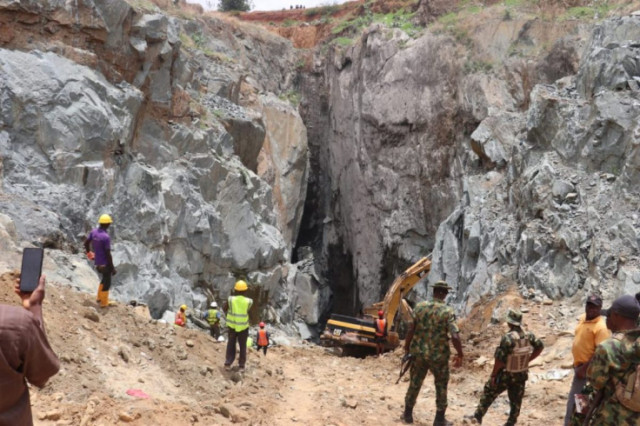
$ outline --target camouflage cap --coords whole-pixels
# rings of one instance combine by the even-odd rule
[[[516,309],[509,309],[506,316],[506,322],[513,325],[518,326],[522,325],[521,324],[523,314],[518,310]]]
[[[452,289],[447,283],[446,281],[441,280],[434,283],[433,288],[434,290],[437,289],[447,290],[448,291]]]

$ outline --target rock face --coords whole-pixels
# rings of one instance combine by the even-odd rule
[[[450,36],[427,33],[413,41],[402,33],[373,25],[351,48],[335,48],[325,61],[317,56],[314,70],[304,84],[303,115],[309,126],[312,172],[299,243],[313,247],[319,269],[332,286],[334,311],[352,314],[380,298],[397,274],[420,257],[432,252],[434,265],[427,281],[446,279],[456,288],[452,298],[463,311],[481,297],[516,286],[531,297],[582,298],[587,291],[600,291],[607,297],[640,289],[633,279],[638,268],[637,164],[637,103],[638,92],[637,47],[635,43],[640,22],[636,16],[608,20],[593,29],[578,24],[565,33],[555,25],[514,19],[476,28],[475,48],[490,61],[503,64],[489,73],[476,71],[460,47]],[[556,37],[550,48],[526,63],[508,52],[545,42],[550,33]],[[426,285],[421,286],[409,297],[415,300],[426,297]]]
[[[289,42],[256,28],[209,17],[177,17],[148,5],[135,8],[123,1],[69,3],[0,0],[0,150],[1,156],[0,231],[3,269],[15,264],[22,243],[48,247],[47,273],[61,281],[92,292],[98,279],[79,253],[83,238],[102,212],[113,214],[113,251],[118,270],[113,292],[115,298],[144,300],[157,319],[181,303],[200,309],[210,300],[224,301],[237,278],[248,279],[255,304],[250,319],[280,322],[310,338],[329,311],[353,314],[380,298],[396,276],[419,258],[432,252],[434,266],[427,281],[446,279],[455,288],[452,297],[462,311],[483,296],[517,286],[530,297],[581,298],[588,291],[599,290],[607,297],[640,290],[638,263],[638,219],[640,67],[638,63],[640,17],[612,18],[593,28],[578,21],[555,23],[518,17],[489,16],[465,34],[424,32],[418,39],[374,23],[348,48],[318,49],[309,74],[297,75],[295,54]],[[455,3],[422,1],[418,12],[426,22],[445,12]],[[408,297],[415,301],[426,296],[425,282]],[[286,98],[295,98],[302,91],[301,116]]]
[[[15,239],[48,246],[48,257],[56,259],[52,272],[92,292],[99,281],[95,274],[81,276],[74,271],[74,263],[87,264],[78,256],[60,255],[56,249],[77,253],[84,237],[102,212],[112,214],[113,257],[118,270],[112,294],[123,300],[136,299],[147,302],[154,318],[180,304],[202,309],[210,299],[225,300],[238,277],[250,280],[250,293],[257,301],[251,315],[254,320],[272,312],[292,323],[298,306],[283,298],[281,303],[269,302],[304,278],[304,272],[289,274],[291,253],[300,224],[308,171],[306,130],[294,108],[269,92],[289,90],[294,52],[286,41],[253,28],[233,28],[217,19],[183,20],[160,13],[134,9],[123,1],[71,4],[13,1],[0,3],[0,19],[6,26],[0,41],[0,141],[2,157],[2,207],[7,229],[15,233]],[[247,101],[241,88],[262,94],[257,105]],[[65,37],[80,27],[82,37]],[[309,283],[301,297],[316,290]],[[314,324],[318,315],[309,314],[305,319]]]
[[[640,22],[635,16],[608,20],[595,28],[586,49],[577,75],[559,80],[553,85],[536,85],[531,94],[531,107],[516,120],[523,124],[510,130],[508,124],[494,125],[493,135],[511,133],[512,144],[507,159],[501,154],[493,157],[505,160],[505,168],[483,175],[469,176],[465,179],[469,194],[439,229],[434,257],[436,261],[435,276],[447,277],[457,284],[456,300],[463,306],[469,306],[483,294],[499,292],[507,286],[518,285],[524,294],[536,294],[532,289],[552,298],[577,296],[580,301],[588,291],[599,291],[610,299],[622,293],[636,293],[640,288],[633,278],[638,267],[637,164],[637,92],[634,78],[640,74],[634,67],[621,65],[635,63],[636,51],[628,41],[635,38]],[[473,134],[487,134],[482,128],[488,117]]]

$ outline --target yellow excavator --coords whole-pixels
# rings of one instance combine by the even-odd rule
[[[345,349],[349,347],[376,347],[374,322],[378,315],[378,311],[383,311],[387,324],[388,335],[385,345],[385,350],[394,350],[399,344],[399,336],[394,324],[395,318],[398,310],[405,321],[410,322],[412,311],[404,297],[430,270],[431,266],[430,255],[421,259],[396,278],[383,300],[363,309],[364,318],[358,318],[344,315],[332,314],[326,325],[325,329],[320,337],[321,343],[326,346],[341,346]]]

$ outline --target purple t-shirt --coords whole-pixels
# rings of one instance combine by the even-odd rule
[[[94,261],[96,266],[105,266],[108,264],[107,255],[107,251],[110,251],[110,238],[106,230],[101,228],[94,228],[90,233],[88,237],[88,241],[92,243],[93,250],[95,255],[95,259]]]

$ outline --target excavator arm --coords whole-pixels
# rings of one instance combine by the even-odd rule
[[[371,307],[363,309],[365,313],[376,318],[379,310],[384,311],[387,322],[387,327],[390,331],[394,323],[395,316],[402,302],[403,307],[401,311],[406,320],[407,315],[411,316],[411,309],[403,297],[430,271],[431,265],[430,255],[422,258],[396,278],[387,292],[383,301],[373,304]]]

